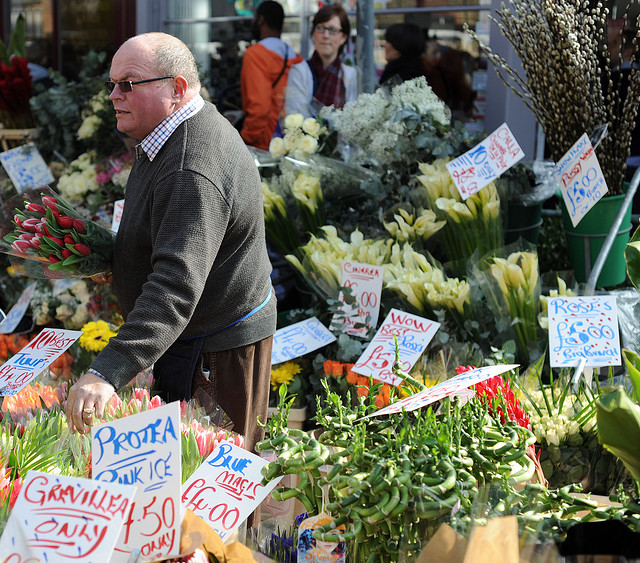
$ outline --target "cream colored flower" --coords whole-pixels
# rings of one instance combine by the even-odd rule
[[[87,139],[92,137],[101,123],[101,121],[99,117],[95,115],[91,115],[84,119],[77,133],[79,139]]]
[[[305,133],[312,136],[317,139],[319,137],[322,127],[321,123],[315,118],[309,117],[304,120],[302,124],[302,128]]]
[[[278,137],[274,137],[271,141],[269,145],[269,151],[272,156],[281,156],[285,155],[287,151],[284,142],[282,138]]]
[[[290,114],[285,117],[284,124],[284,129],[289,130],[296,129],[302,127],[304,120],[303,114],[298,113]]]
[[[301,156],[313,154],[317,151],[318,145],[317,139],[309,135],[304,135],[297,144],[296,148],[296,152],[299,151],[303,154]]]

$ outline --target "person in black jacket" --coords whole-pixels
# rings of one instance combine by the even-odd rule
[[[385,56],[387,63],[380,78],[380,85],[395,77],[396,82],[401,82],[425,75],[421,57],[425,49],[425,40],[423,31],[419,26],[409,23],[398,23],[388,27],[385,34]]]

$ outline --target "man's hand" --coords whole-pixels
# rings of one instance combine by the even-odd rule
[[[99,418],[103,418],[105,406],[115,391],[114,387],[110,383],[95,375],[90,373],[86,373],[72,386],[68,394],[66,409],[66,414],[70,430],[79,432],[84,434],[88,431],[93,419],[94,415]]]

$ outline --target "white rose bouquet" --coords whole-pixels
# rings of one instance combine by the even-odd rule
[[[283,156],[290,155],[295,158],[299,158],[304,159],[318,151],[320,144],[321,137],[328,132],[322,121],[310,117],[305,119],[301,113],[287,115],[284,120],[284,138],[274,137],[269,145],[269,152],[274,156]]]

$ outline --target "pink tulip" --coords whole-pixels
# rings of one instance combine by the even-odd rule
[[[37,225],[41,224],[40,223],[40,220],[35,218],[30,218],[23,221],[21,226],[26,230],[33,233],[37,232]]]
[[[31,202],[26,204],[25,208],[29,211],[42,214],[43,215],[45,215],[46,211],[45,207],[41,205],[33,203],[32,204]]]
[[[26,255],[28,251],[32,246],[30,242],[25,240],[18,239],[12,243],[11,248],[18,254],[22,255]]]
[[[53,197],[47,196],[43,196],[42,198],[42,202],[48,207],[53,210],[57,210],[57,199]]]

